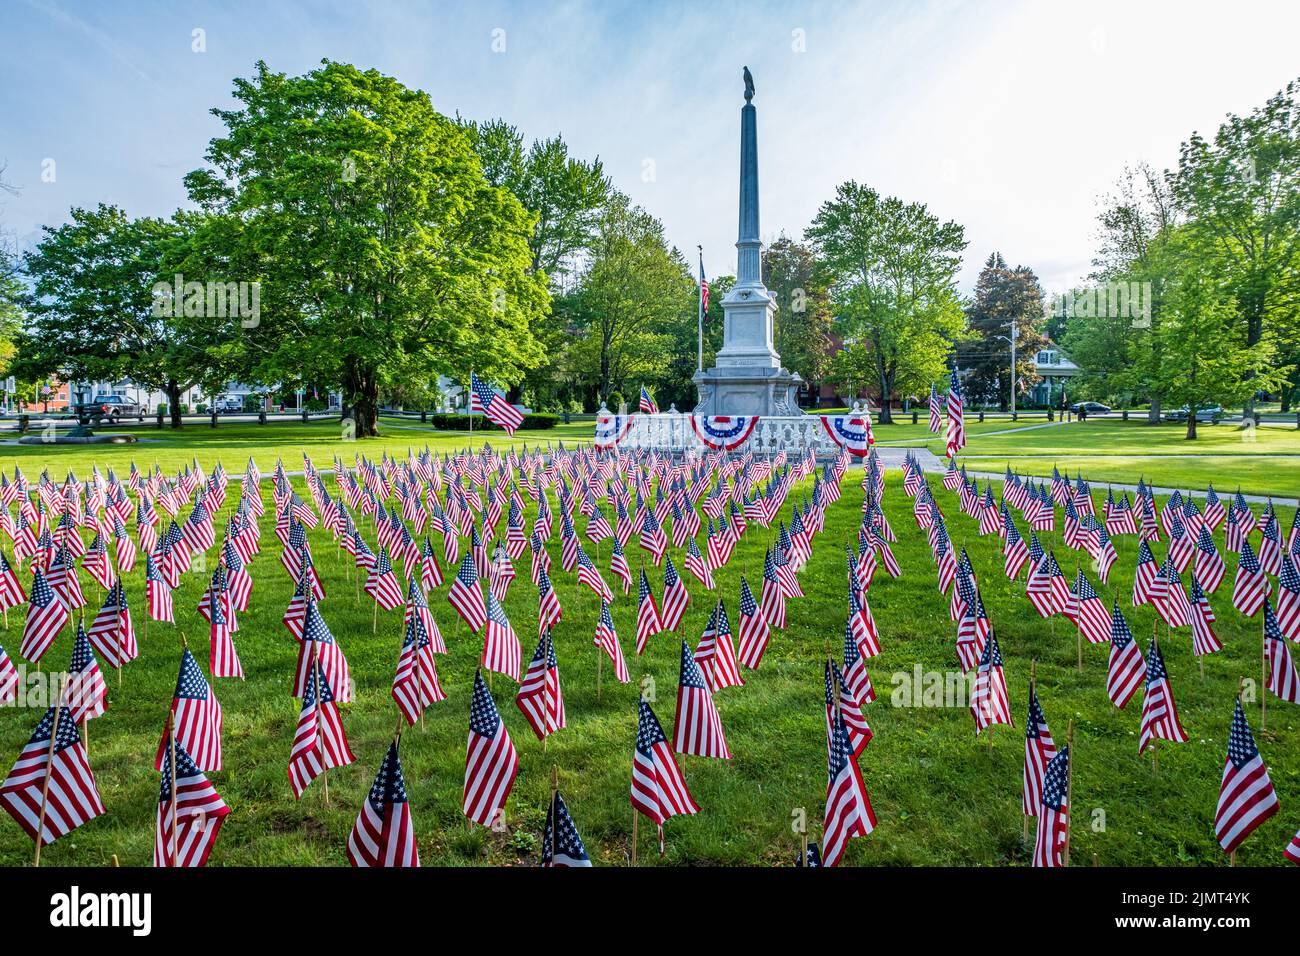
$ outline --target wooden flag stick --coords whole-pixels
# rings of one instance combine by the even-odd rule
[[[44,829],[48,806],[48,799],[51,782],[53,762],[60,720],[62,713],[62,689],[57,674],[54,679],[55,695],[54,714],[43,782],[41,803],[36,830],[34,866],[39,868]]]
[[[1266,729],[1267,708],[1268,674],[1267,637],[1264,630],[1264,616],[1261,614],[1261,685],[1260,689],[1261,717],[1260,727],[1261,733]]]
[[[171,809],[171,862],[173,867],[178,866],[178,804],[176,754],[176,724],[175,715],[172,711],[169,718],[170,773],[172,794]]]

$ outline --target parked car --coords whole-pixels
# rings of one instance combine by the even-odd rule
[[[214,402],[214,408],[220,414],[237,414],[244,412],[244,401],[242,397],[236,396],[223,396],[218,398]]]
[[[128,400],[125,396],[116,394],[99,394],[90,401],[76,404],[73,408],[73,414],[81,425],[115,424],[121,419],[137,417],[143,414],[143,409],[135,403]]]
[[[1210,423],[1217,423],[1223,418],[1224,414],[1222,407],[1217,405],[1199,407],[1195,413],[1197,422]],[[1189,409],[1186,405],[1180,408],[1170,410],[1164,413],[1164,420],[1172,422],[1184,422],[1188,419]]]
[[[1108,406],[1097,402],[1088,401],[1071,404],[1068,409],[1076,414],[1084,413],[1087,415],[1099,415],[1111,413],[1112,409]]]

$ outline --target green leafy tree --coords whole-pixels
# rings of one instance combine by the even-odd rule
[[[827,281],[845,348],[862,354],[839,362],[858,361],[871,365],[880,397],[879,421],[892,423],[890,403],[893,396],[927,394],[931,383],[943,374],[953,342],[964,336],[964,319],[955,283],[966,243],[962,227],[954,222],[942,222],[921,203],[906,203],[894,197],[881,197],[875,190],[851,181],[838,187],[834,198],[823,203],[805,235],[816,252]]]
[[[30,322],[21,339],[14,371],[29,380],[56,374],[66,379],[109,380],[128,378],[142,387],[160,390],[168,396],[172,427],[181,428],[181,394],[195,384],[215,384],[222,377],[221,344],[238,334],[238,319],[208,314],[206,291],[192,291],[174,304],[155,295],[155,284],[172,285],[174,265],[191,260],[194,223],[186,219],[129,218],[120,208],[101,204],[95,210],[72,209],[70,222],[58,227],[45,227],[43,240],[24,256],[24,267],[32,287],[25,302]]]
[[[665,331],[681,314],[682,304],[690,298],[692,283],[687,265],[678,251],[666,245],[661,222],[623,195],[617,193],[606,206],[591,247],[590,258],[578,280],[577,289],[562,303],[565,317],[581,336],[572,346],[574,358],[592,403],[616,388],[622,391],[634,390],[642,380],[656,380],[664,376],[668,368],[673,340]]]
[[[966,376],[964,382],[970,401],[978,403],[996,402],[1001,410],[1007,411],[1013,382],[1010,365],[1010,336],[1015,334],[1017,351],[1014,388],[1027,388],[1037,380],[1034,357],[1047,341],[1041,330],[1044,320],[1043,290],[1033,270],[1024,266],[1009,268],[1000,253],[994,252],[988,258],[977,280],[975,294],[965,312],[972,337],[958,346],[958,361]]]
[[[320,68],[300,77],[274,73],[259,61],[253,77],[234,81],[235,109],[213,109],[226,132],[211,141],[206,156],[209,166],[185,177],[191,198],[209,213],[240,224],[225,233],[227,258],[245,265],[263,280],[262,316],[245,343],[249,377],[265,382],[298,380],[307,368],[315,379],[338,383],[359,438],[377,434],[378,400],[383,387],[405,379],[427,380],[438,373],[464,379],[472,369],[485,379],[511,384],[542,359],[529,327],[549,304],[544,273],[534,270],[529,243],[536,221],[508,189],[488,183],[468,135],[458,124],[434,111],[427,95],[382,74],[326,60]]]
[[[1247,116],[1229,115],[1210,141],[1196,133],[1182,147],[1177,171],[1173,179],[1174,195],[1211,266],[1223,276],[1239,311],[1241,335],[1247,348],[1266,343],[1294,354],[1300,338],[1300,102],[1300,81],[1293,81]],[[1250,395],[1243,404],[1250,411]]]
[[[1231,293],[1232,282],[1221,275],[1206,250],[1198,248],[1200,237],[1185,227],[1171,239],[1170,254],[1177,257],[1177,268],[1168,287],[1166,312],[1159,331],[1164,356],[1162,389],[1169,401],[1189,408],[1186,437],[1190,440],[1197,438],[1196,408],[1245,400],[1257,388],[1272,388],[1285,379],[1286,370],[1275,366],[1275,346],[1267,340],[1250,345],[1235,330],[1240,310]]]
[[[827,286],[818,269],[815,253],[811,248],[782,234],[765,249],[762,266],[762,281],[775,297],[778,309],[775,319],[774,344],[785,366],[803,377],[816,394],[829,369],[832,347],[832,314]]]

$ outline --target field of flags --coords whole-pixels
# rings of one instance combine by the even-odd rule
[[[1300,686],[1290,646],[1300,640],[1300,529],[1274,508],[1209,494],[1106,493],[1100,503],[1083,476],[977,482],[952,460],[944,475],[924,474],[912,458],[888,477],[878,457],[688,453],[520,447],[343,461],[262,475],[250,458],[243,476],[193,464],[170,476],[155,468],[30,480],[18,470],[0,476],[1,704],[21,697],[37,668],[56,678],[46,706],[0,707],[0,743],[15,759],[0,789],[2,858],[36,860],[120,820],[140,821],[111,857],[124,865],[191,866],[258,859],[263,841],[283,849],[303,832],[354,866],[410,866],[479,830],[497,846],[523,831],[521,858],[547,865],[664,861],[810,865],[1005,860],[1060,867],[1113,788],[1154,794],[1188,820],[1202,819],[1226,863],[1273,814],[1287,814],[1288,834],[1260,860],[1300,858],[1300,752],[1290,725]],[[1022,824],[1011,826],[1018,850],[997,846],[992,821],[964,821],[994,846],[957,846],[938,861],[914,854],[967,791],[985,793]],[[963,674],[961,706],[897,704],[890,685],[919,665]],[[1133,764],[1109,768],[1087,749],[1114,745],[1116,719],[1131,724]],[[697,851],[758,827],[762,849],[746,857]],[[1172,752],[1214,740],[1216,784]],[[965,442],[956,387],[948,395],[949,445],[954,455]],[[1083,697],[1107,711],[1106,726],[1063,705]],[[1289,768],[1274,790],[1271,747]],[[59,855],[59,864],[105,865],[109,860]],[[1113,798],[1110,827],[1124,826],[1122,798]],[[1087,837],[1103,864],[1106,830]],[[236,793],[256,796],[256,813],[244,812]],[[1195,684],[1194,725],[1181,702]],[[1167,860],[1163,845],[1136,862]],[[1123,858],[1142,845],[1130,832]]]

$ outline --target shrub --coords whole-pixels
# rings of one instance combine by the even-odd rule
[[[625,401],[624,397],[620,391],[614,390],[606,397],[606,406],[612,411],[616,411]]]

